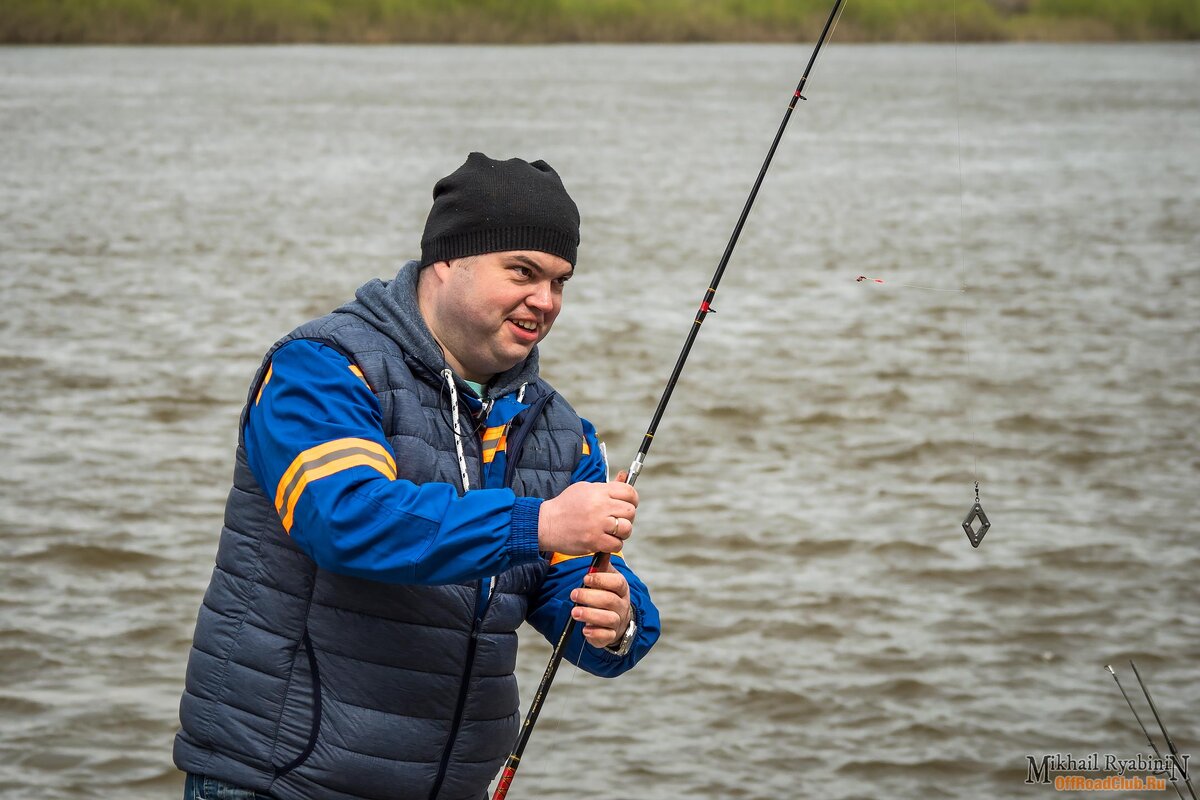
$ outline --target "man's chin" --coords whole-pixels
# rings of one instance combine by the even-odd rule
[[[517,366],[525,361],[537,345],[531,345],[527,347],[513,348],[505,352],[503,358],[497,358],[497,364],[501,365],[496,374],[505,372]]]

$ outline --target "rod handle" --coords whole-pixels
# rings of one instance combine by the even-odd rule
[[[494,793],[491,800],[504,800],[515,775],[516,769],[514,765],[514,757],[510,756],[502,773],[500,780]]]

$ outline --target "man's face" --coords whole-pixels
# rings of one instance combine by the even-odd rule
[[[523,361],[538,342],[548,334],[561,309],[564,285],[574,269],[565,259],[537,251],[510,251],[482,255],[431,265],[429,269],[437,270],[439,281],[431,320],[426,318],[435,336],[445,348],[448,361],[467,379],[483,382]]]

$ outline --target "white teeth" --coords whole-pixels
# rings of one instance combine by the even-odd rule
[[[536,323],[527,321],[523,321],[513,320],[513,321],[517,326],[529,331],[536,331],[537,327]]]

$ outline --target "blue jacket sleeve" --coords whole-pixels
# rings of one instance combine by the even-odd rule
[[[276,350],[248,415],[243,439],[250,468],[267,496],[273,499],[286,531],[318,565],[331,571],[381,582],[431,584],[456,582],[498,574],[515,565],[538,560],[537,527],[540,499],[518,497],[509,489],[478,489],[459,496],[457,487],[447,483],[415,484],[397,477],[395,457],[384,434],[379,404],[359,371],[340,352],[317,342],[297,339]]]
[[[632,668],[651,648],[661,635],[661,624],[659,613],[652,601],[647,587],[627,565],[621,556],[614,556],[611,563],[628,581],[637,631],[629,653],[619,657],[606,649],[590,646],[582,636],[582,626],[576,626],[564,654],[568,660],[592,674],[604,677],[615,677]],[[590,556],[563,558],[555,558],[539,591],[530,601],[528,620],[551,644],[556,644],[573,608],[569,593],[582,585],[592,560]],[[606,481],[608,469],[593,426],[583,419],[587,452],[576,469],[572,479],[596,482]]]

